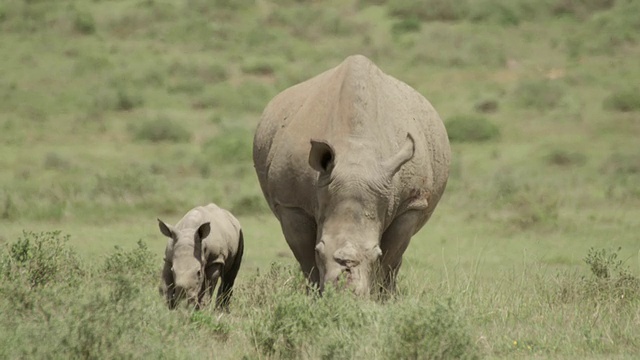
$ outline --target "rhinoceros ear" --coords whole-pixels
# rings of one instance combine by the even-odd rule
[[[390,158],[383,162],[383,167],[388,175],[391,177],[395,175],[404,164],[412,158],[414,154],[415,144],[413,137],[410,133],[408,133],[404,143],[401,147],[397,153]]]
[[[158,219],[157,219],[160,230],[162,234],[170,238],[174,238],[173,233],[174,235],[174,233],[170,225],[165,224],[162,220]]]
[[[200,242],[207,237],[210,233],[210,222],[205,222],[207,223],[204,223],[197,229],[196,234],[196,241]]]
[[[331,171],[334,165],[335,157],[335,152],[332,146],[327,142],[323,140],[317,140],[311,139],[311,148],[308,161],[310,166],[317,171],[322,173]]]

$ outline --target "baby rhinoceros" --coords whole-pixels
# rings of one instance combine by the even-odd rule
[[[161,290],[166,299],[169,308],[173,310],[181,299],[186,298],[188,303],[198,309],[205,305],[213,296],[213,292],[220,277],[221,281],[216,298],[216,307],[227,309],[232,293],[232,289],[241,263],[243,252],[243,235],[239,221],[228,211],[212,203],[205,206],[198,206],[191,210],[174,226],[169,225],[158,219],[160,231],[169,238],[166,246],[164,267],[162,273],[162,286]]]

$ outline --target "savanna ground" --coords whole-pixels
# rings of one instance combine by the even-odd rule
[[[314,359],[537,358],[634,358],[640,351],[640,3],[636,0],[393,0],[301,1],[238,0],[111,0],[9,0],[0,5],[0,358],[291,358]],[[304,282],[259,189],[251,161],[252,134],[264,105],[279,91],[332,67],[354,52],[368,56],[386,72],[410,84],[432,102],[447,124],[454,155],[449,186],[432,220],[414,238],[406,254],[397,297],[382,303],[355,299],[329,290],[322,299],[305,295]],[[167,310],[156,289],[165,241],[157,230],[156,216],[174,224],[191,207],[213,201],[237,214],[246,234],[246,251],[230,312]]]

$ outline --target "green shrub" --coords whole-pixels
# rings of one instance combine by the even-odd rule
[[[156,259],[155,255],[149,250],[146,244],[142,240],[138,240],[137,247],[132,250],[127,251],[118,246],[115,247],[115,251],[106,258],[102,269],[102,273],[112,276],[132,274],[148,279],[152,279],[158,275],[159,263]]]
[[[583,283],[585,295],[596,300],[613,300],[617,302],[621,299],[626,302],[640,299],[640,278],[632,274],[624,264],[622,260],[618,259],[618,254],[621,249],[620,246],[617,250],[605,249],[596,249],[592,247],[588,251],[587,255],[583,260],[589,267],[593,276],[591,279],[583,279]]]
[[[629,153],[614,153],[605,160],[601,167],[602,172],[608,177],[606,192],[607,197],[614,200],[627,200],[640,199],[640,188],[638,185],[640,182],[640,156],[637,151]]]
[[[419,32],[421,28],[422,24],[417,17],[409,17],[411,18],[401,19],[393,23],[391,30],[393,34],[400,34],[412,32]]]
[[[501,135],[498,127],[486,118],[478,115],[458,115],[452,117],[444,123],[445,124],[449,138],[453,142],[479,142],[491,140],[498,138]]]
[[[594,13],[612,8],[616,2],[615,0],[557,0],[552,4],[551,13],[557,15],[570,15],[581,18],[586,17]]]
[[[387,359],[478,359],[479,355],[465,322],[461,317],[458,310],[453,307],[451,299],[445,303],[435,303],[431,309],[421,304],[409,304],[403,307],[396,313],[392,313],[388,322],[388,338],[384,350]]]
[[[157,187],[153,177],[147,173],[141,170],[129,170],[120,173],[100,174],[96,174],[96,183],[91,195],[95,196],[103,196],[109,199],[119,201],[131,201],[138,198],[141,198],[156,191]]]
[[[199,329],[203,328],[209,331],[215,335],[216,339],[224,342],[224,341],[228,340],[231,328],[226,322],[222,321],[220,317],[214,317],[214,314],[201,311],[195,311],[191,313],[189,320],[195,327]]]
[[[482,1],[475,1],[469,15],[470,20],[476,22],[483,22],[496,23],[503,26],[514,25],[518,25],[529,16],[531,16],[529,12],[522,8],[521,3],[514,1],[488,0],[484,0]]]
[[[94,18],[90,12],[86,11],[78,11],[75,15],[74,24],[74,28],[77,32],[81,34],[88,35],[92,34],[96,32],[96,24]]]
[[[327,287],[322,297],[318,298],[305,293],[306,281],[299,270],[274,264],[265,275],[258,274],[250,280],[247,290],[249,299],[253,299],[256,303],[251,302],[257,311],[252,311],[250,330],[253,342],[256,346],[258,351],[268,357],[287,359],[310,358],[328,358],[332,355],[350,359],[359,350],[357,346],[364,338],[363,329],[370,325],[372,320],[361,299],[357,299],[349,292],[338,292],[332,286]]]
[[[542,111],[552,109],[558,106],[560,103],[564,94],[564,88],[556,81],[544,79],[542,80],[528,80],[520,83],[515,90],[514,95],[516,99],[516,103],[522,107],[537,109]]]
[[[253,136],[252,132],[246,129],[238,127],[225,127],[218,135],[204,143],[202,149],[206,159],[215,163],[228,163],[226,164],[249,162],[252,160],[252,152]]]
[[[282,65],[279,59],[275,58],[271,59],[263,57],[255,58],[249,57],[244,59],[241,68],[244,73],[258,75],[271,75],[275,73]]]
[[[129,89],[123,87],[119,87],[116,91],[116,95],[115,110],[122,111],[128,111],[140,106],[143,104],[143,99],[140,95]]]
[[[7,220],[12,220],[16,219],[19,215],[19,211],[11,195],[9,194],[5,194],[3,203],[2,207],[2,211],[0,214],[0,218]]]
[[[220,9],[235,10],[246,9],[250,7],[255,5],[255,0],[215,0],[208,2],[204,2],[210,4],[211,9]]]
[[[640,111],[640,89],[631,89],[627,90],[620,90],[614,92],[604,99],[603,103],[603,107],[608,110],[623,112]]]
[[[491,99],[486,99],[488,100],[484,100],[480,101],[474,105],[474,109],[478,112],[483,113],[493,113],[498,111],[499,107],[499,103],[497,100]]]
[[[69,170],[71,167],[71,162],[66,158],[59,154],[55,152],[48,152],[45,156],[43,163],[44,169],[59,170]]]
[[[135,139],[140,141],[163,142],[173,142],[175,143],[186,142],[190,140],[191,136],[190,132],[181,124],[166,117],[162,116],[158,116],[157,118],[143,122],[135,131]]]
[[[585,164],[587,159],[585,154],[578,152],[561,149],[552,149],[546,156],[546,162],[552,165],[563,166],[577,166]]]
[[[467,0],[452,1],[446,0],[394,0],[388,4],[389,13],[394,16],[407,19],[416,17],[424,21],[453,21],[465,18],[468,13],[469,9]]]
[[[194,108],[203,109],[213,108],[231,113],[260,113],[274,94],[273,88],[259,81],[247,80],[237,86],[233,86],[228,83],[219,83],[208,87],[204,94],[192,104]]]
[[[57,353],[63,357],[92,359],[103,358],[135,358],[140,356],[136,340],[144,331],[145,322],[140,321],[141,314],[143,314],[142,303],[139,299],[140,295],[140,287],[126,277],[118,277],[107,286],[97,288],[89,299],[84,298],[69,309],[68,318],[77,320],[68,322],[59,337],[61,337]]]
[[[253,194],[249,195],[242,196],[235,200],[231,208],[231,212],[238,215],[243,215],[258,214],[267,212],[269,209],[265,200],[262,194]]]
[[[229,76],[228,66],[225,62],[221,61],[195,62],[196,61],[188,62],[181,60],[172,62],[169,66],[168,71],[169,74],[181,82],[193,82],[197,81],[201,83],[216,83],[228,80]]]
[[[31,288],[41,287],[57,282],[69,285],[74,284],[78,277],[84,273],[77,256],[67,245],[69,235],[62,236],[60,231],[45,232],[37,233],[24,231],[17,241],[10,244],[7,252],[2,254],[0,261],[0,276],[6,281],[24,281]]]

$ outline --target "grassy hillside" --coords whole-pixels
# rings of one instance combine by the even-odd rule
[[[633,358],[640,350],[640,141],[640,2],[633,0],[465,0],[350,0],[346,1],[174,0],[19,0],[0,3],[0,169],[1,301],[0,340],[0,357],[140,357],[192,358],[196,353],[218,358],[409,358],[474,357]],[[449,186],[433,218],[413,240],[405,257],[398,298],[385,304],[359,302],[339,293],[317,300],[307,297],[279,228],[262,197],[251,163],[252,135],[263,107],[280,91],[340,63],[348,54],[365,54],[389,74],[408,83],[430,100],[446,123],[454,154]],[[237,214],[246,233],[246,253],[231,314],[166,310],[156,290],[164,241],[156,227],[156,216],[173,223],[192,206],[213,201]],[[69,273],[34,285],[32,273]],[[77,266],[69,270],[67,256],[77,258]],[[41,334],[57,334],[41,342]]]

